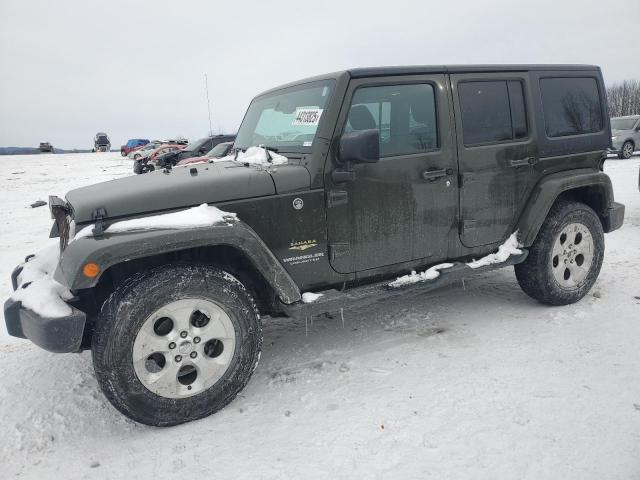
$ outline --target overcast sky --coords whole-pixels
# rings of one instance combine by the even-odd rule
[[[208,73],[214,131],[235,132],[252,97],[265,89],[303,77],[352,67],[409,64],[508,63],[588,63],[601,65],[607,83],[640,77],[638,34],[640,27],[640,1],[532,0],[528,2],[487,0],[362,2],[350,1],[186,1],[0,0],[0,146],[36,146],[42,140],[61,148],[90,148],[96,131],[107,131],[115,147],[132,137],[161,138],[182,135],[191,138],[207,135],[209,128],[203,74]]]

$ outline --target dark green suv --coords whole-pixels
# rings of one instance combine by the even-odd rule
[[[579,301],[595,283],[604,258],[604,234],[622,226],[625,206],[614,202],[610,179],[601,171],[612,138],[601,69],[591,66],[515,66],[397,67],[357,69],[315,77],[267,91],[252,100],[238,133],[231,156],[194,166],[176,167],[69,191],[64,201],[52,196],[49,207],[55,221],[51,236],[60,236],[60,259],[29,258],[13,272],[14,296],[4,304],[8,332],[56,353],[92,349],[96,374],[104,393],[117,409],[136,421],[153,425],[171,425],[207,416],[228,404],[247,383],[259,360],[262,340],[261,317],[269,316],[304,317],[351,308],[381,297],[402,295],[412,289],[430,290],[481,271],[513,264],[523,292],[544,304],[563,305]],[[50,303],[34,300],[44,289],[50,294]]]

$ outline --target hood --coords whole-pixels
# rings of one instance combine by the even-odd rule
[[[189,207],[205,203],[223,202],[272,195],[277,192],[271,174],[265,170],[248,167],[231,162],[222,162],[217,164],[206,164],[188,167],[175,167],[167,173],[159,171],[117,179],[73,190],[67,193],[66,199],[73,209],[75,222],[80,224],[92,221],[92,214],[98,208],[104,208],[107,218],[125,217]],[[306,178],[306,188],[310,188],[308,172]]]

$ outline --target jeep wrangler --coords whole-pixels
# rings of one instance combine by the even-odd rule
[[[227,405],[248,382],[259,361],[262,340],[261,319],[266,316],[304,317],[351,308],[372,300],[418,290],[428,291],[482,271],[514,264],[517,280],[525,293],[545,305],[564,305],[579,301],[595,283],[604,258],[604,234],[622,226],[625,206],[615,202],[610,179],[601,171],[612,139],[604,86],[599,67],[579,65],[522,65],[514,66],[421,66],[354,69],[311,78],[264,92],[251,101],[235,140],[234,154],[218,161],[123,178],[70,191],[64,200],[51,196],[52,237],[60,236],[60,254],[53,278],[66,292],[67,315],[52,317],[27,307],[14,295],[4,305],[8,332],[54,352],[76,352],[91,348],[97,378],[104,394],[119,411],[138,422],[162,427],[208,416]],[[197,205],[226,214],[227,221],[189,222]],[[31,288],[21,272],[34,260],[29,258],[12,272],[14,291]],[[510,255],[492,255],[487,262],[468,262],[492,254],[513,237],[518,239]],[[409,274],[410,282],[393,282],[397,277],[427,269],[426,274]],[[251,161],[256,151],[264,156],[262,162]]]

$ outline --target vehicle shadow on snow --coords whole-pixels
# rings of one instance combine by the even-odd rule
[[[331,367],[342,373],[354,356],[376,350],[380,351],[408,343],[441,337],[445,342],[450,336],[463,335],[471,328],[499,328],[506,314],[513,321],[526,317],[526,310],[535,310],[541,319],[549,308],[536,303],[521,292],[511,272],[499,271],[468,279],[464,287],[459,283],[422,295],[401,296],[391,301],[379,301],[359,310],[344,310],[344,324],[339,313],[306,320],[279,319],[265,318],[262,359],[249,385],[230,406],[218,414],[198,422],[214,422],[220,417],[231,418],[223,412],[233,409],[242,411],[259,399],[267,403],[275,385],[279,395],[286,395],[286,385],[302,372],[313,375]],[[4,379],[0,422],[17,441],[6,447],[5,455],[17,450],[32,452],[51,450],[66,437],[77,437],[89,440],[133,434],[155,429],[128,420],[111,406],[102,394],[93,373],[90,353],[59,355],[48,353],[26,343],[0,347],[0,356],[13,374]],[[473,326],[469,323],[468,316],[474,316]]]

